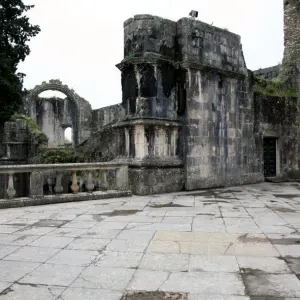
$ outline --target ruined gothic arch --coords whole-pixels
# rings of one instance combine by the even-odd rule
[[[74,104],[75,109],[73,127],[72,125],[73,133],[73,142],[76,147],[79,143],[79,125],[80,115],[79,117],[80,111],[78,101],[80,97],[76,94],[74,90],[69,88],[68,86],[63,84],[60,80],[51,80],[48,82],[44,82],[40,85],[35,86],[35,88],[31,90],[26,100],[29,105],[28,113],[36,122],[36,102],[38,99],[39,94],[43,92],[48,90],[57,91],[61,92],[67,96],[68,100]]]

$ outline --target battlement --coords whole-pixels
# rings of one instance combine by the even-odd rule
[[[241,38],[240,36],[225,29],[219,28],[191,18],[182,18],[176,22],[156,16],[148,15],[136,15],[124,22],[124,61],[151,56],[160,59],[168,60],[175,64],[193,64],[196,68],[205,67],[209,67],[225,71],[246,75],[247,71],[242,51]]]

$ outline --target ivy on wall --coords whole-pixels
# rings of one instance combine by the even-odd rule
[[[282,81],[276,78],[272,80],[266,80],[262,78],[255,77],[254,80],[253,90],[254,94],[261,94],[267,96],[287,97],[292,98],[297,98],[297,90],[292,88],[287,87]]]
[[[29,129],[34,135],[35,139],[39,145],[48,143],[48,137],[44,133],[39,130],[37,125],[32,118],[22,115],[14,114],[10,119],[10,121],[24,120],[25,121],[27,126]]]

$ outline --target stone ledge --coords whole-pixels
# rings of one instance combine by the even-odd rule
[[[2,199],[0,201],[0,209],[20,207],[30,206],[43,205],[59,203],[71,202],[106,199],[122,197],[132,197],[132,192],[128,190],[124,191],[111,190],[106,192],[99,192],[101,191],[90,193],[68,194],[58,195],[54,195],[46,196],[37,199],[29,198]]]

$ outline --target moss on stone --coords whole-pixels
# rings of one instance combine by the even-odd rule
[[[48,137],[44,133],[39,130],[37,125],[32,118],[22,115],[14,114],[10,119],[10,121],[24,120],[29,129],[34,135],[35,139],[39,145],[48,143]]]
[[[287,97],[292,98],[297,98],[297,91],[296,89],[288,88],[280,79],[276,78],[272,80],[266,80],[262,78],[255,77],[254,80],[253,90],[254,94],[261,94],[267,96]]]
[[[78,163],[82,161],[82,157],[74,152],[73,149],[67,148],[63,149],[45,149],[41,155],[41,163],[47,164],[58,163]]]

